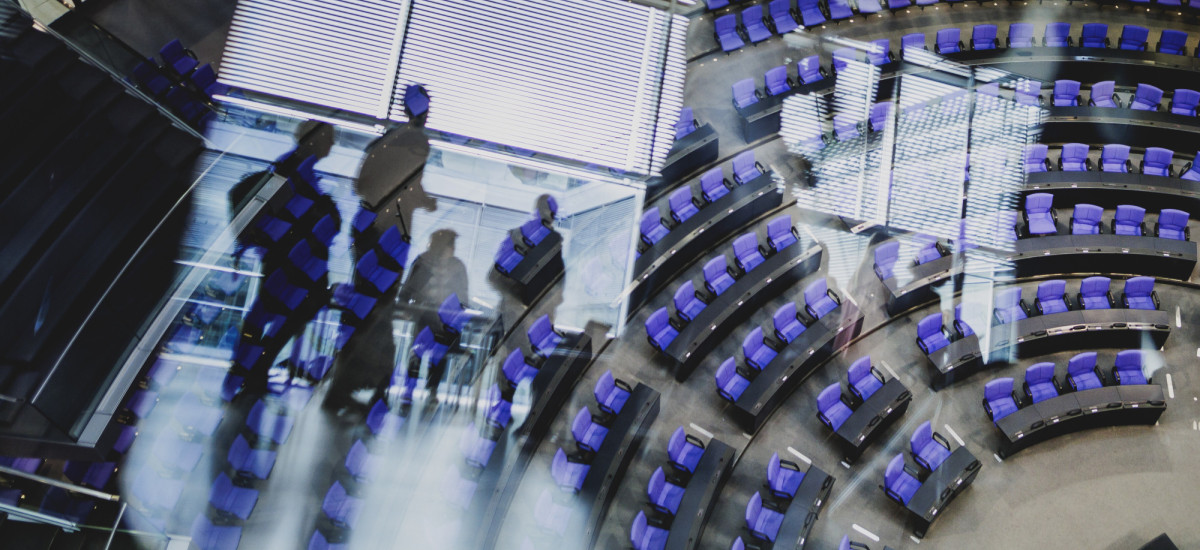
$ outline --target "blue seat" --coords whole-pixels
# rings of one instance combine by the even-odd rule
[[[590,469],[590,464],[571,461],[560,447],[554,456],[551,467],[553,478],[561,491],[577,493],[580,489]]]
[[[868,121],[868,126],[870,131],[881,132],[885,130],[887,121],[891,119],[894,105],[890,100],[873,104],[869,112]]]
[[[742,17],[743,28],[751,43],[758,43],[763,41],[772,36],[771,30],[766,26],[763,14],[763,9],[761,5],[753,5],[744,9],[741,13]]]
[[[494,265],[497,270],[504,274],[510,273],[524,259],[524,255],[517,251],[512,242],[510,237],[506,234],[503,238],[494,257]],[[646,242],[646,216],[644,216],[642,222],[642,239]],[[664,226],[662,234],[657,236],[653,241],[650,241],[646,244],[652,244],[665,235],[668,230]]]
[[[502,369],[502,373],[509,384],[514,390],[526,379],[532,379],[538,373],[538,369],[527,362],[521,349],[517,348],[508,355],[503,363]]]
[[[755,160],[754,151],[751,149],[737,155],[732,159],[733,179],[738,185],[742,185],[764,174],[766,171],[762,165]]]
[[[1021,289],[1018,287],[1005,289],[997,295],[995,302],[994,315],[998,324],[1005,324],[1012,323],[1027,318],[1027,310],[1021,298]]]
[[[380,265],[378,256],[374,250],[370,250],[363,255],[356,264],[355,270],[357,275],[360,276],[372,285],[380,293],[386,292],[390,287],[398,281],[400,273],[390,270]],[[294,309],[293,306],[288,309]]]
[[[745,371],[738,366],[734,357],[728,357],[720,366],[716,372],[715,377],[717,392],[721,397],[731,402],[735,402],[750,384],[749,372]]]
[[[724,256],[719,256],[708,261],[704,266],[703,270],[705,281],[705,286],[708,291],[715,295],[719,295],[733,285],[735,281],[729,268],[726,263]]]
[[[133,76],[135,83],[149,91],[152,95],[157,96],[161,95],[171,87],[171,82],[167,77],[160,73],[157,64],[151,59],[147,58],[146,60],[137,64],[133,70]]]
[[[474,468],[484,469],[488,464],[498,442],[481,436],[475,426],[475,422],[470,422],[460,438],[460,450],[466,463]]]
[[[175,39],[162,46],[159,53],[164,62],[164,66],[181,76],[186,76],[196,69],[199,64],[194,55],[189,51],[184,48],[179,40]]]
[[[890,50],[890,41],[887,38],[870,41],[870,47],[866,53],[867,62],[875,66],[881,66],[893,61],[894,57]]]
[[[743,109],[758,102],[762,97],[762,93],[757,90],[754,79],[749,78],[737,81],[732,86],[732,100],[735,107],[739,109]]]
[[[1158,220],[1155,224],[1155,235],[1160,238],[1186,241],[1190,239],[1190,231],[1188,227],[1189,214],[1183,211],[1174,209],[1163,209],[1160,213]]]
[[[1101,170],[1105,172],[1120,173],[1127,173],[1131,170],[1132,165],[1128,158],[1130,148],[1126,145],[1120,144],[1108,144],[1103,147],[1100,160]]]
[[[1026,173],[1049,172],[1050,164],[1047,158],[1048,146],[1044,144],[1030,144],[1025,146],[1024,163]]]
[[[1012,23],[1009,27],[1006,43],[1007,47],[1012,48],[1026,48],[1033,47],[1034,43],[1034,29],[1032,23]]]
[[[260,438],[269,440],[276,444],[282,444],[286,442],[293,428],[295,419],[278,411],[269,409],[261,398],[252,407],[247,417],[246,426],[251,432]]]
[[[695,469],[704,453],[704,443],[697,438],[686,433],[683,427],[678,427],[672,435],[668,443],[668,462],[678,470],[694,473]]]
[[[776,357],[779,352],[765,342],[762,327],[756,327],[743,338],[742,349],[746,363],[749,367],[760,371]]]
[[[798,63],[798,79],[802,85],[810,84],[824,79],[826,75],[826,70],[820,65],[819,55],[812,55],[801,59]]]
[[[768,5],[769,23],[775,33],[780,34],[791,32],[799,27],[799,14],[795,9],[791,7],[791,0],[772,0]]]
[[[339,481],[334,481],[323,500],[321,508],[326,517],[336,526],[340,528],[350,528],[356,523],[357,519],[363,508],[363,499],[351,495]]]
[[[910,439],[910,448],[914,461],[921,467],[930,472],[934,470],[951,455],[949,445],[945,438],[932,430],[931,421],[925,421],[916,429]]]
[[[839,141],[848,141],[860,137],[861,135],[858,122],[854,116],[847,114],[839,114],[834,117],[833,122],[835,138]]]
[[[1188,39],[1188,33],[1171,29],[1164,29],[1160,35],[1160,39],[1155,48],[1156,52],[1178,55],[1187,55],[1186,48],[1186,43]]]
[[[447,345],[437,341],[430,327],[426,326],[416,336],[411,347],[411,353],[419,360],[426,360],[430,366],[441,364],[448,350]]]
[[[1118,235],[1137,236],[1141,236],[1145,234],[1144,220],[1145,209],[1137,206],[1129,205],[1118,205],[1111,227],[1114,234]]]
[[[857,0],[856,4],[860,13],[866,15],[877,13],[883,10],[883,7],[879,0]]]
[[[1194,90],[1180,88],[1174,90],[1168,109],[1173,114],[1188,116],[1196,116],[1197,112],[1198,104],[1200,104],[1200,93]]]
[[[1078,106],[1080,101],[1079,91],[1080,89],[1080,82],[1072,80],[1056,80],[1054,86],[1052,94],[1052,104],[1056,107],[1065,107]]]
[[[791,500],[805,476],[805,472],[801,471],[797,463],[785,460],[781,460],[777,452],[773,452],[767,467],[767,474],[768,486],[775,497]]]
[[[901,37],[901,48],[900,53],[902,60],[906,54],[905,52],[909,50],[927,50],[924,33],[910,33]]]
[[[860,358],[850,365],[847,372],[849,390],[861,401],[865,401],[879,389],[883,386],[884,382],[882,374],[872,366],[870,356],[868,355]]]
[[[904,462],[902,453],[895,456],[889,463],[885,471],[884,482],[884,489],[888,497],[903,505],[907,505],[922,484],[914,474],[910,472]]]
[[[1066,288],[1066,280],[1049,280],[1039,284],[1034,304],[1036,309],[1043,315],[1065,312],[1069,310],[1065,288]]]
[[[777,309],[773,316],[774,333],[777,338],[784,342],[789,343],[805,332],[806,326],[799,318],[795,302],[788,302]]]
[[[777,252],[782,250],[798,241],[798,236],[795,229],[792,224],[791,215],[785,214],[770,220],[767,225],[767,239],[771,249]]]
[[[211,99],[215,96],[220,95],[226,95],[231,91],[229,86],[218,82],[216,73],[210,64],[206,63],[198,67],[190,76],[190,80],[195,87]]]
[[[1161,110],[1161,100],[1163,96],[1163,90],[1151,85],[1139,83],[1131,99],[1130,108],[1134,110],[1149,111],[1156,111]]]
[[[438,316],[444,329],[448,332],[454,334],[459,334],[465,326],[471,319],[471,315],[461,303],[456,293],[451,293],[440,305],[438,311]]]
[[[1032,403],[1036,403],[1056,397],[1060,394],[1060,389],[1057,381],[1054,376],[1055,366],[1053,362],[1041,362],[1030,366],[1026,369],[1023,387],[1025,395],[1029,397]]]
[[[484,413],[484,420],[490,426],[500,430],[506,429],[512,418],[511,410],[512,406],[512,402],[504,398],[498,383],[494,383],[489,389],[485,395],[485,402],[487,407]]]
[[[1013,378],[999,378],[988,382],[984,388],[983,406],[990,419],[995,422],[1018,410],[1018,404],[1013,389]]]
[[[1192,181],[1200,181],[1200,151],[1198,151],[1194,160],[1185,165],[1181,174],[1181,179]]]
[[[1079,143],[1068,143],[1063,145],[1059,161],[1059,170],[1076,172],[1083,171],[1089,171],[1092,166],[1088,156],[1090,152],[1090,145]]]
[[[662,351],[669,346],[676,336],[678,336],[678,331],[671,323],[668,308],[664,306],[649,316],[645,323],[647,334],[649,341],[654,348]]]
[[[347,471],[357,482],[362,483],[368,482],[381,467],[384,463],[384,457],[380,456],[372,455],[364,442],[360,439],[357,439],[349,451],[343,464]]]
[[[711,11],[726,7],[729,5],[729,0],[705,0],[706,5],[707,9]]]
[[[940,54],[953,53],[962,51],[964,47],[960,39],[960,29],[956,28],[948,28],[937,31],[935,39],[935,46],[934,51]]]
[[[1048,23],[1045,28],[1045,32],[1042,41],[1043,47],[1067,47],[1072,45],[1073,41],[1070,35],[1070,24],[1065,22]]]
[[[537,319],[526,332],[533,352],[546,358],[560,343],[564,342],[564,336],[555,329],[549,318],[548,313]]]
[[[747,527],[753,536],[764,541],[774,542],[785,516],[782,512],[764,504],[760,493],[756,491],[750,500],[746,508],[745,519]]]
[[[844,47],[832,51],[832,59],[831,70],[836,74],[845,70],[852,63],[861,61],[861,55],[859,50],[849,47]]]
[[[1155,279],[1153,277],[1139,276],[1126,280],[1122,296],[1122,301],[1125,307],[1131,309],[1154,310],[1159,309],[1159,301],[1156,293],[1154,290]]]
[[[940,259],[943,255],[941,247],[935,238],[925,235],[918,235],[914,240],[918,247],[915,259],[916,264],[919,265]]]
[[[1093,235],[1101,233],[1100,225],[1102,222],[1103,209],[1095,205],[1081,203],[1076,205],[1070,221],[1071,233],[1077,235]]]
[[[239,546],[243,527],[232,525],[215,525],[202,511],[194,520],[190,529],[191,545],[201,550],[235,550]]]
[[[820,25],[826,22],[826,18],[818,0],[798,0],[798,6],[804,26],[809,27]]]
[[[312,282],[317,282],[328,273],[327,261],[314,255],[311,246],[307,240],[300,240],[291,250],[288,255],[289,262],[295,267]]]
[[[239,434],[232,443],[227,455],[227,459],[233,471],[237,472],[239,476],[243,476],[258,479],[267,479],[272,471],[277,455],[276,451],[252,449],[243,436]]]
[[[886,280],[894,276],[894,267],[898,260],[899,254],[900,242],[894,241],[888,241],[878,246],[874,251],[874,259],[873,268],[878,277],[882,280]]]
[[[630,533],[630,537],[634,550],[664,550],[670,532],[666,529],[649,524],[644,512],[639,511],[631,527]]]
[[[842,395],[840,383],[835,382],[822,390],[818,396],[818,418],[832,430],[836,432],[845,421],[852,415],[853,411],[846,403]]]
[[[716,167],[705,172],[700,178],[701,188],[701,194],[706,203],[711,203],[728,194],[732,186],[724,177],[721,167]]]
[[[657,206],[650,206],[644,213],[640,223],[640,237],[643,243],[650,246],[658,242],[671,231],[666,225]],[[517,256],[516,264],[524,257]]]
[[[826,0],[826,5],[830,20],[837,21],[848,19],[854,15],[853,10],[848,0]]]
[[[676,310],[677,316],[685,322],[689,322],[708,305],[701,299],[695,289],[691,280],[686,280],[676,289],[673,300]]]
[[[1113,379],[1119,385],[1142,385],[1150,383],[1150,377],[1146,376],[1144,370],[1144,353],[1140,350],[1126,350],[1118,353],[1115,359],[1114,366],[1112,370]]]
[[[675,125],[676,132],[675,139],[678,140],[690,135],[694,130],[698,128],[698,124],[694,117],[693,111],[691,107],[683,107],[680,112],[680,116]]]
[[[411,118],[421,117],[427,113],[430,105],[430,97],[424,87],[416,84],[410,84],[405,87],[403,104],[406,114]]]
[[[1118,41],[1118,48],[1122,50],[1141,51],[1146,51],[1148,44],[1148,38],[1149,30],[1145,27],[1134,25],[1124,25]]]
[[[831,290],[827,286],[827,281],[824,277],[809,284],[804,290],[805,306],[805,311],[814,319],[819,319],[837,308],[840,304],[840,298]]]
[[[677,513],[679,505],[686,489],[667,480],[663,467],[658,467],[653,473],[647,487],[647,495],[652,506],[659,511],[673,516]]]
[[[999,47],[998,32],[997,26],[993,24],[982,24],[974,26],[971,39],[972,45],[972,50],[992,50]]]
[[[609,430],[605,426],[594,420],[588,408],[584,406],[580,410],[575,417],[572,423],[572,434],[576,441],[578,447],[583,450],[590,452],[597,452],[602,444]]]
[[[756,267],[764,262],[765,258],[759,248],[757,237],[754,232],[750,232],[735,238],[732,245],[736,265],[744,272],[750,272]]]
[[[1101,81],[1093,84],[1090,89],[1089,101],[1089,105],[1094,106],[1108,108],[1117,108],[1121,107],[1120,98],[1114,93],[1115,81]]]
[[[529,247],[534,247],[541,243],[552,231],[538,217],[532,217],[526,221],[520,226],[520,230],[524,244]]]
[[[942,320],[942,314],[939,312],[935,312],[921,319],[918,323],[916,340],[918,345],[925,354],[930,354],[949,345],[950,343],[945,331]]]
[[[964,338],[975,334],[971,326],[966,321],[963,315],[963,304],[959,304],[955,306],[954,327],[959,336]]]
[[[339,221],[335,221],[333,215],[327,214],[321,218],[314,224],[312,232],[313,238],[322,246],[327,248],[331,245],[339,230]]]
[[[1110,309],[1112,302],[1112,297],[1110,293],[1110,278],[1099,276],[1087,277],[1082,281],[1078,298],[1080,304],[1083,309]]]
[[[794,84],[788,75],[786,65],[782,65],[768,70],[764,75],[765,90],[767,95],[771,96],[775,96],[783,94],[791,90],[794,86]]]
[[[1108,25],[1101,23],[1088,23],[1083,25],[1080,40],[1080,47],[1105,48],[1110,46],[1110,41],[1107,36],[1108,30]]]
[[[223,473],[218,473],[211,486],[209,500],[213,508],[227,515],[243,520],[247,520],[258,499],[258,491],[250,488],[234,486],[233,482]]]
[[[593,394],[600,410],[605,413],[612,415],[618,414],[632,393],[632,389],[628,383],[615,378],[610,370],[601,375],[594,388]]]
[[[407,239],[401,235],[399,229],[394,225],[383,232],[378,242],[378,249],[381,253],[381,259],[389,263],[389,267],[393,268],[402,269],[406,263],[410,245]],[[550,231],[544,227],[546,233],[539,233],[538,243]]]
[[[1021,80],[1016,85],[1014,89],[1014,99],[1018,105],[1034,106],[1038,106],[1042,104],[1043,100],[1041,96],[1041,81]]]
[[[1085,352],[1073,356],[1068,363],[1067,379],[1073,391],[1081,391],[1103,387],[1105,384],[1099,369],[1096,364],[1097,352]]]
[[[1056,216],[1053,210],[1053,195],[1048,193],[1035,193],[1027,196],[1025,203],[1025,215],[1028,232],[1032,235],[1047,235],[1057,233]]]
[[[737,14],[728,14],[716,18],[714,22],[714,30],[717,41],[724,52],[730,52],[745,46],[744,42],[738,28]]]
[[[63,473],[66,478],[78,484],[104,491],[116,470],[117,466],[115,462],[89,462],[74,460],[64,463]],[[35,469],[26,473],[34,473]]]

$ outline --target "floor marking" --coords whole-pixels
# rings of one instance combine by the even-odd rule
[[[1197,357],[1200,357],[1200,348],[1197,348]]]
[[[1195,419],[1193,422],[1193,429],[1196,430],[1200,430],[1200,427],[1198,427],[1198,423]]]
[[[689,426],[693,429],[699,432],[709,439],[713,439],[713,434],[694,423],[690,423]]]
[[[1180,306],[1176,306],[1176,313],[1175,317],[1176,323],[1176,327],[1179,328],[1181,327],[1181,313]]]
[[[943,425],[957,443],[960,446],[965,446],[964,442],[954,430],[947,424]]]
[[[789,446],[786,450],[804,462],[811,465],[812,463],[811,459],[810,459],[793,448]]]
[[[993,455],[995,459],[998,463],[1003,461],[1002,460],[999,456],[997,456],[999,455],[994,453]]]
[[[875,542],[879,542],[880,538],[873,533],[865,529],[857,524],[852,524],[852,528],[867,537],[871,539]]]
[[[752,434],[746,433],[741,434],[748,440],[752,440],[753,438]]]
[[[899,378],[897,374],[890,366],[887,362],[881,360],[880,365],[884,367],[885,370],[894,378]]]
[[[910,535],[910,539],[912,539],[915,543],[920,544],[920,539],[918,538],[914,535]]]
[[[849,469],[851,468],[850,464],[844,461],[841,461],[840,463],[844,468]]]
[[[1172,399],[1175,397],[1174,392],[1172,375],[1169,372],[1166,376],[1168,393],[1168,397]]]

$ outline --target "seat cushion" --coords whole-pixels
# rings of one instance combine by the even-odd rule
[[[1074,376],[1071,379],[1073,380],[1075,389],[1078,391],[1103,387],[1103,385],[1099,379],[1095,374],[1090,372]]]
[[[936,469],[951,453],[947,448],[936,442],[931,441],[924,446],[918,456],[932,469]]]
[[[1029,389],[1033,402],[1037,403],[1058,396],[1058,392],[1054,387],[1052,383],[1047,382],[1029,386]]]
[[[875,376],[868,374],[854,384],[854,388],[862,399],[866,400],[884,385]]]

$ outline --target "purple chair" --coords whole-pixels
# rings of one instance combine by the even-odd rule
[[[983,24],[974,26],[971,39],[972,45],[972,50],[992,50],[999,47],[998,32],[997,26],[993,24]]]
[[[772,68],[764,74],[765,91],[768,96],[777,96],[788,92],[794,87],[794,83],[788,75],[786,65]]]
[[[1156,292],[1154,290],[1155,279],[1152,277],[1140,276],[1128,279],[1125,283],[1122,295],[1122,302],[1125,308],[1131,309],[1154,310],[1159,309],[1160,305]]]
[[[701,186],[701,194],[706,203],[712,203],[729,193],[733,185],[724,177],[721,167],[716,167],[705,172],[700,178]]]
[[[1154,147],[1150,147],[1145,150],[1141,164],[1141,169],[1143,174],[1167,177],[1174,177],[1174,171],[1172,163],[1173,159],[1173,151],[1169,149]]]
[[[694,473],[695,469],[704,453],[704,443],[697,438],[686,433],[682,426],[673,433],[668,443],[668,462],[678,470]]]
[[[1053,195],[1046,193],[1036,193],[1027,196],[1025,203],[1025,219],[1029,234],[1037,236],[1057,233],[1057,221],[1056,214],[1053,209]]]
[[[995,422],[1018,410],[1019,406],[1013,388],[1013,378],[999,378],[985,383],[983,402],[984,409],[991,421]]]
[[[648,246],[652,246],[668,234],[671,230],[665,224],[657,206],[651,206],[644,213],[640,223],[640,237],[642,242]],[[511,262],[511,267],[505,267],[508,271],[524,258],[519,256],[515,258],[515,262]]]
[[[1124,25],[1118,41],[1118,48],[1122,50],[1139,51],[1146,51],[1148,44],[1149,29],[1136,25]]]
[[[1102,171],[1116,173],[1129,173],[1132,169],[1132,164],[1128,158],[1130,147],[1122,144],[1108,144],[1103,147],[1100,162]]]
[[[613,415],[618,414],[632,393],[632,389],[628,383],[614,378],[610,369],[602,375],[594,387],[593,394],[600,410],[606,414]]]
[[[452,334],[460,334],[462,330],[470,320],[472,316],[461,303],[456,293],[451,293],[440,305],[438,311],[438,317],[442,324],[444,330]]]
[[[510,387],[514,390],[526,379],[532,379],[538,373],[538,369],[527,362],[521,349],[518,348],[513,350],[506,358],[502,367],[502,372]]]
[[[1080,82],[1072,80],[1056,80],[1052,95],[1052,104],[1056,107],[1067,107],[1078,106],[1080,101],[1079,91],[1080,89]]]
[[[1149,111],[1158,111],[1162,109],[1161,102],[1163,95],[1163,90],[1151,85],[1139,83],[1131,99],[1130,108],[1134,110]]]
[[[349,550],[348,544],[342,543],[330,543],[324,534],[319,530],[315,530],[311,538],[310,538],[307,550]]]
[[[692,194],[690,186],[684,186],[673,192],[669,197],[669,207],[672,217],[676,223],[682,223],[700,211]]]
[[[738,185],[742,185],[762,175],[766,172],[765,168],[755,160],[754,151],[749,150],[735,156],[732,161],[733,175],[734,180]]]
[[[1190,116],[1196,116],[1198,104],[1200,104],[1200,92],[1189,89],[1174,89],[1168,108],[1171,113],[1179,115]]]
[[[734,284],[735,280],[730,269],[727,264],[724,256],[719,256],[708,261],[704,266],[703,270],[705,281],[705,286],[708,291],[714,295],[718,296]]]
[[[854,13],[851,6],[847,0],[826,0],[826,5],[828,10],[829,20],[838,21],[853,17]]]
[[[1110,46],[1110,41],[1107,36],[1108,30],[1108,25],[1101,23],[1088,23],[1083,25],[1080,41],[1080,46],[1087,48],[1106,48]]]
[[[870,41],[870,48],[866,53],[867,62],[875,66],[881,66],[894,61],[894,56],[890,50],[890,41],[887,38]]]
[[[1174,209],[1163,209],[1160,213],[1158,220],[1154,225],[1155,235],[1160,238],[1186,241],[1190,240],[1190,231],[1188,227],[1189,214],[1183,211]]]
[[[732,13],[716,18],[714,22],[714,31],[716,39],[723,51],[727,53],[740,48],[745,45],[738,28],[737,15]]]
[[[840,299],[835,292],[828,288],[826,279],[822,278],[808,285],[804,291],[804,295],[806,303],[805,310],[812,318],[819,319],[837,308],[840,304]]]
[[[1171,29],[1165,29],[1161,32],[1160,39],[1156,45],[1155,52],[1177,55],[1187,55],[1186,48],[1186,43],[1188,39],[1188,33]]]
[[[861,61],[860,51],[850,47],[836,49],[832,54],[832,60],[831,69],[834,74],[844,71],[851,63]]]
[[[63,472],[65,477],[78,484],[100,490],[104,489],[108,484],[117,467],[115,462],[97,462],[67,461],[64,465]],[[34,473],[35,469],[27,473]]]
[[[971,326],[966,321],[963,316],[963,304],[959,304],[955,306],[954,315],[954,327],[960,338],[964,338],[975,334]]]
[[[690,135],[694,130],[698,128],[698,124],[694,117],[693,111],[691,107],[682,107],[679,118],[675,124],[676,134],[674,139],[678,140]]]
[[[200,550],[235,550],[239,545],[242,532],[242,526],[220,526],[213,524],[202,511],[194,520],[190,531],[191,539],[191,544]]]
[[[676,310],[677,316],[685,322],[689,322],[708,305],[700,298],[691,280],[686,280],[676,289],[673,300]]]
[[[943,251],[941,246],[934,237],[923,235],[917,235],[914,240],[918,247],[915,259],[916,266],[940,259],[943,255]]]
[[[782,342],[789,343],[797,338],[806,330],[806,326],[799,318],[795,302],[788,302],[776,310],[773,316],[774,334]]]
[[[750,272],[756,267],[764,262],[765,258],[759,248],[757,237],[754,232],[750,232],[737,237],[733,242],[732,246],[736,265],[744,272]]]
[[[1070,34],[1070,24],[1065,22],[1047,23],[1042,41],[1043,47],[1068,47],[1074,44]]]
[[[383,464],[383,456],[372,456],[367,447],[361,439],[355,441],[347,455],[343,463],[346,470],[355,480],[361,483],[368,482]]]
[[[231,467],[239,476],[257,479],[267,479],[272,471],[276,458],[276,452],[267,450],[253,450],[242,436],[238,435],[232,444],[228,453],[227,459]]]
[[[793,31],[799,27],[799,14],[795,9],[791,7],[791,0],[772,0],[768,5],[768,11],[769,17],[768,24],[774,32],[781,35]]]
[[[501,274],[509,274],[524,259],[524,255],[516,250],[510,237],[506,234],[503,238],[494,257],[494,266]],[[670,231],[664,226],[661,234],[650,232],[657,237],[648,240],[647,224],[647,220],[649,213],[642,218],[642,239],[647,245],[651,245],[667,233],[665,232]],[[661,217],[659,221],[661,225]]]
[[[818,396],[818,418],[832,430],[836,432],[845,421],[852,415],[853,411],[847,404],[842,395],[840,383],[835,382],[822,390]]]
[[[505,429],[511,421],[511,412],[512,402],[504,398],[498,383],[494,383],[489,389],[485,397],[487,407],[484,418],[486,423],[492,427],[501,430]]]
[[[997,324],[1004,324],[1013,323],[1028,317],[1028,313],[1027,308],[1021,298],[1021,288],[1015,287],[1004,290],[996,296],[994,314]]]
[[[960,29],[956,28],[940,29],[936,34],[934,51],[939,54],[954,53],[964,50],[964,46],[960,38]]]
[[[1136,236],[1143,236],[1145,233],[1144,219],[1145,209],[1132,205],[1118,205],[1111,227],[1113,233],[1117,235]]]
[[[1092,276],[1084,279],[1081,284],[1080,291],[1077,297],[1083,309],[1110,309],[1113,301],[1110,291],[1110,278],[1099,276]]]
[[[750,384],[750,373],[737,365],[735,357],[728,357],[720,366],[716,372],[715,377],[718,395],[731,402],[735,402]]]
[[[941,312],[935,312],[925,317],[918,322],[916,342],[922,351],[927,355],[932,353],[949,345],[950,343],[943,325]]]
[[[1101,233],[1101,228],[1103,209],[1095,205],[1080,203],[1075,206],[1073,214],[1070,220],[1071,233],[1075,235],[1093,235]]]
[[[1009,27],[1008,34],[1006,41],[1006,46],[1010,48],[1029,48],[1034,46],[1034,29],[1032,23],[1012,23]]]
[[[651,504],[656,510],[674,516],[677,512],[680,503],[686,489],[667,480],[663,467],[658,467],[652,475],[647,487],[647,495]]]
[[[165,67],[171,70],[180,76],[186,76],[196,69],[199,64],[193,53],[183,47],[179,40],[175,39],[162,46],[159,52]]]
[[[556,330],[551,322],[547,313],[536,320],[527,331],[527,336],[533,352],[543,357],[548,357],[558,345],[562,343],[565,339],[563,335]]]
[[[1027,368],[1023,385],[1024,393],[1030,399],[1032,403],[1036,403],[1059,396],[1061,389],[1054,376],[1055,366],[1053,362],[1039,362]]]
[[[1034,304],[1035,308],[1043,315],[1066,312],[1070,309],[1067,302],[1066,285],[1066,280],[1049,280],[1039,284]]]
[[[915,462],[926,471],[931,472],[937,469],[951,454],[948,442],[944,437],[932,430],[931,421],[925,421],[916,429],[910,439],[910,451]]]
[[[1101,81],[1093,84],[1090,89],[1089,101],[1089,105],[1094,106],[1108,108],[1121,108],[1121,103],[1119,97],[1114,93],[1115,81]]]
[[[743,25],[743,29],[750,42],[756,44],[763,41],[772,36],[771,30],[766,26],[763,14],[763,9],[761,5],[753,5],[746,8],[741,12]]]
[[[213,508],[221,512],[225,515],[244,520],[248,519],[258,499],[258,491],[250,488],[234,486],[233,482],[223,473],[218,474],[211,487],[209,501]]]
[[[1103,387],[1105,383],[1101,373],[1096,364],[1097,352],[1085,352],[1073,356],[1068,363],[1067,380],[1073,391],[1081,391]]]
[[[801,59],[798,63],[798,77],[801,84],[806,85],[822,80],[827,76],[826,70],[820,65],[819,55],[812,55]]]
[[[900,242],[894,241],[888,241],[878,246],[874,251],[874,259],[873,268],[880,280],[886,280],[894,276],[894,267],[898,260],[899,254]]]
[[[773,251],[778,252],[798,241],[798,235],[795,229],[792,225],[791,215],[785,214],[769,220],[767,227],[767,237],[768,243]]]
[[[879,132],[885,129],[887,121],[892,117],[893,107],[893,102],[888,101],[873,104],[868,116],[869,127],[871,131]]]
[[[630,534],[630,539],[635,550],[664,550],[670,531],[659,526],[650,525],[643,511],[639,511],[631,527]]]
[[[924,33],[913,33],[902,36],[901,43],[900,57],[903,59],[906,54],[905,52],[911,49],[920,50],[924,51],[928,49],[926,45]]]
[[[775,497],[789,500],[793,498],[797,489],[805,476],[805,472],[801,471],[798,464],[794,462],[780,459],[778,453],[774,452],[768,463],[767,470],[768,487]]]
[[[860,358],[850,365],[848,369],[848,386],[851,392],[858,398],[860,402],[865,401],[879,389],[883,386],[884,382],[882,374],[872,366],[869,354]]]
[[[1037,106],[1043,104],[1043,99],[1041,95],[1041,81],[1023,80],[1017,83],[1014,90],[1014,98],[1017,104],[1029,106]]]
[[[1112,372],[1113,379],[1120,385],[1142,385],[1150,383],[1150,377],[1146,376],[1143,369],[1144,365],[1144,356],[1142,350],[1125,350],[1117,354]]]
[[[747,527],[753,536],[764,541],[774,542],[782,525],[785,515],[779,510],[775,509],[771,503],[764,503],[760,493],[756,491],[750,500],[746,508],[745,518]]]
[[[762,93],[757,90],[754,79],[748,78],[735,82],[732,86],[733,105],[738,109],[743,109],[758,102],[762,97]]]
[[[340,528],[348,528],[353,527],[363,507],[362,499],[351,496],[339,481],[334,481],[323,500],[321,509],[328,519],[336,526]]]
[[[826,22],[826,18],[818,0],[798,0],[798,6],[804,26],[809,27],[817,26]]]
[[[650,315],[645,322],[646,331],[650,344],[656,349],[660,351],[664,351],[678,335],[678,330],[670,323],[670,315],[668,309],[664,306]]]
[[[1026,173],[1048,172],[1050,168],[1050,163],[1047,158],[1048,146],[1044,144],[1030,144],[1025,146],[1024,164]]]
[[[284,444],[289,436],[294,424],[294,419],[274,411],[268,411],[265,402],[261,399],[253,405],[247,418],[246,425],[254,434],[268,439],[277,444]]]
[[[848,141],[860,137],[859,125],[854,116],[846,114],[834,115],[833,123],[835,136],[838,141]]]
[[[1186,163],[1180,175],[1181,179],[1192,181],[1200,181],[1200,151],[1198,151],[1194,160]]]
[[[747,365],[755,370],[760,371],[774,359],[779,352],[765,342],[762,327],[756,327],[743,338],[742,349],[745,359]]]
[[[1092,170],[1092,164],[1088,156],[1090,152],[1090,146],[1079,143],[1068,143],[1063,145],[1059,161],[1058,167],[1060,171],[1069,171],[1073,172],[1088,171]]]
[[[583,450],[594,453],[598,451],[608,432],[608,428],[594,420],[588,408],[585,405],[577,414],[572,423],[572,434],[576,441],[578,447]]]
[[[907,505],[922,484],[918,479],[915,472],[910,472],[904,462],[902,453],[895,456],[889,463],[885,471],[884,482],[884,490],[888,497],[903,505]]]

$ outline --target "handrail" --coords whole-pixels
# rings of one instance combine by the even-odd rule
[[[8,504],[0,503],[0,512],[12,516],[25,519],[29,521],[57,526],[65,531],[72,532],[76,532],[80,528],[78,524],[58,517]]]
[[[4,466],[0,466],[0,474],[15,476],[78,493],[114,502],[120,501],[120,496],[80,486],[55,479],[25,472]]]

